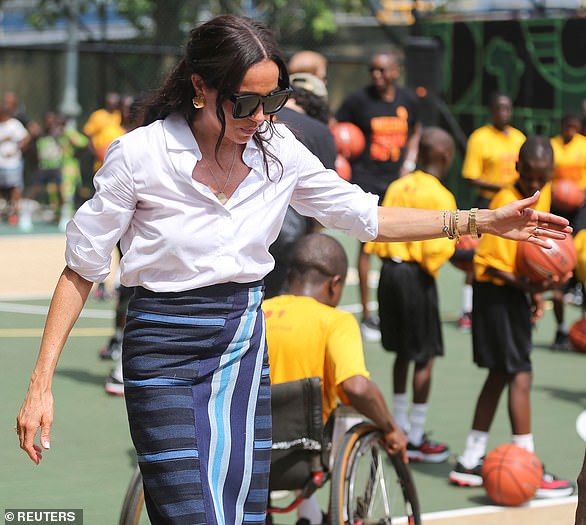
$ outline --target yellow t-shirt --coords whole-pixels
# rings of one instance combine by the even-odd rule
[[[104,109],[98,109],[92,113],[83,128],[83,132],[90,138],[95,154],[95,159],[93,168],[95,173],[102,165],[107,148],[114,140],[125,133],[125,129],[121,125],[121,115],[119,111],[110,112]]]
[[[106,127],[112,125],[121,125],[121,113],[117,111],[110,112],[105,109],[98,109],[91,114],[88,119],[83,128],[84,133],[91,138]]]
[[[577,261],[575,269],[575,274],[578,281],[583,283],[586,282],[586,228],[578,232],[574,238],[574,242],[577,254]]]
[[[557,136],[551,139],[551,143],[554,153],[554,175],[553,180],[569,179],[577,183],[581,189],[586,188],[586,136],[577,133],[568,144],[564,144],[563,140],[561,136]]]
[[[501,279],[494,278],[487,273],[487,269],[491,267],[501,271],[515,273],[516,265],[517,241],[510,240],[488,234],[484,234],[481,238],[474,256],[474,268],[476,280],[482,282],[491,282],[497,285],[505,285]],[[490,209],[494,209],[516,200],[524,198],[514,186],[510,186],[499,191],[490,203]],[[549,212],[551,203],[551,183],[547,183],[540,192],[540,197],[533,209],[538,211]]]
[[[452,193],[434,176],[418,170],[391,183],[388,188],[382,203],[383,206],[392,206],[441,210],[451,210],[456,208],[456,202]],[[430,240],[386,243],[374,242],[366,243],[364,248],[367,253],[373,253],[382,258],[397,257],[404,261],[416,262],[429,274],[436,278],[441,266],[453,255],[455,248],[455,241],[444,238]]]
[[[264,300],[263,307],[265,315],[271,382],[275,384],[314,376],[322,377],[323,405],[324,422],[336,405],[338,398],[345,402],[342,390],[339,386],[344,381],[356,375],[370,377],[365,365],[360,329],[353,315],[326,305],[310,297],[303,296],[283,295]]]
[[[525,140],[525,134],[509,125],[504,131],[497,130],[493,125],[489,124],[475,130],[469,137],[462,172],[462,176],[467,179],[476,180],[504,187],[514,184],[518,176],[516,165],[520,148]],[[482,197],[492,198],[496,192],[480,188],[479,192]]]

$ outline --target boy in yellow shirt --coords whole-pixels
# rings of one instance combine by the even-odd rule
[[[553,183],[560,180],[570,180],[576,183],[582,192],[586,191],[586,137],[580,134],[581,120],[577,115],[567,114],[562,118],[560,134],[551,139],[551,143],[554,153],[554,168]],[[575,289],[575,281],[571,280],[565,286],[553,290],[552,295],[553,309],[557,326],[554,340],[550,347],[553,350],[569,350],[568,328],[565,322],[564,305],[564,294]],[[555,208],[555,201],[552,205],[552,212],[567,218],[574,229],[574,234],[586,227],[586,208],[582,207],[571,214]]]
[[[405,454],[406,438],[390,413],[380,390],[371,379],[365,365],[360,327],[353,315],[335,308],[340,301],[348,266],[346,254],[340,243],[332,237],[318,233],[313,233],[300,238],[293,252],[288,281],[288,293],[265,300],[262,307],[265,315],[271,384],[275,384],[316,376],[322,378],[323,417],[325,421],[340,399],[373,421],[384,433],[385,446],[389,452]],[[313,496],[299,507],[299,518],[305,518],[310,524],[322,524],[322,512]]]
[[[451,482],[460,486],[482,486],[481,466],[487,447],[489,431],[502,393],[507,387],[509,395],[508,407],[513,444],[534,452],[534,440],[531,431],[530,393],[532,378],[532,366],[530,355],[532,347],[531,337],[532,323],[543,315],[543,299],[541,293],[559,284],[551,280],[533,284],[515,273],[517,243],[486,234],[482,237],[474,258],[475,281],[473,287],[474,302],[472,331],[474,361],[479,367],[488,369],[488,374],[477,401],[471,430],[467,438],[465,449],[449,476]],[[517,167],[519,177],[515,184],[502,190],[495,196],[490,205],[493,209],[520,198],[530,196],[540,189],[539,199],[534,209],[548,212],[551,200],[550,182],[553,172],[553,151],[547,137],[531,136],[521,147]],[[545,472],[536,496],[552,498],[571,495],[574,489],[573,484]]]
[[[396,354],[392,372],[393,384],[393,409],[396,420],[407,434],[408,440],[407,454],[412,461],[441,462],[449,457],[449,449],[446,445],[429,440],[424,431],[427,415],[433,363],[435,357],[443,355],[444,351],[439,312],[436,279],[439,269],[454,253],[455,241],[445,238],[421,241],[385,243],[367,243],[364,250],[368,253],[375,253],[383,260],[378,289],[378,297],[382,344],[385,350]],[[424,130],[419,147],[419,170],[403,177],[390,184],[381,205],[442,210],[452,210],[456,208],[455,198],[449,190],[441,184],[441,178],[449,171],[454,155],[454,143],[450,135],[440,128],[431,127]],[[408,408],[407,383],[411,363],[415,363],[412,381],[412,402],[410,414]]]

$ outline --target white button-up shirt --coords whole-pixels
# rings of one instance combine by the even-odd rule
[[[103,281],[109,273],[112,252],[119,239],[123,255],[121,262],[121,283],[127,286],[141,286],[156,292],[177,292],[225,282],[247,283],[261,280],[274,266],[274,260],[267,249],[277,238],[289,203],[300,214],[316,218],[324,226],[341,230],[364,241],[371,240],[378,234],[377,197],[341,179],[334,171],[328,170],[281,123],[268,144],[283,166],[282,174],[278,164],[269,160],[269,176],[265,171],[261,152],[252,139],[246,146],[242,157],[250,172],[225,205],[221,204],[210,189],[192,178],[193,168],[203,156],[185,119],[177,114],[135,130],[117,139],[109,148],[104,164],[94,177],[95,192],[94,197],[81,206],[67,228],[66,264],[85,279],[95,282]]]

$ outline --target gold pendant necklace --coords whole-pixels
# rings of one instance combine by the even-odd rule
[[[218,190],[213,192],[216,197],[223,206],[228,200],[228,197],[225,192],[231,176],[235,162],[235,157],[237,146],[238,145],[234,144],[233,153],[230,168],[225,182],[221,190],[219,186],[218,180],[210,165],[207,161],[205,157],[202,152],[202,159],[207,167],[215,182],[217,186]]]

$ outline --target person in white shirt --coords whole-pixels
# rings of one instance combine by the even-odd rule
[[[12,116],[12,109],[4,99],[0,104],[0,193],[6,198],[8,205],[7,222],[13,226],[18,224],[19,205],[24,184],[23,177],[23,163],[22,152],[30,141],[30,136],[27,130],[21,122]]]
[[[129,305],[123,345],[124,386],[130,429],[144,481],[146,506],[152,524],[262,524],[265,520],[271,443],[270,384],[262,309],[263,278],[275,264],[267,249],[277,236],[288,205],[328,227],[339,229],[364,241],[422,239],[472,232],[490,232],[547,246],[547,238],[561,238],[570,230],[565,219],[529,210],[536,196],[497,210],[466,211],[377,208],[377,198],[328,171],[283,125],[274,123],[272,117],[286,102],[290,92],[288,73],[271,31],[255,20],[228,15],[215,18],[193,29],[184,56],[147,107],[145,125],[114,140],[95,179],[95,196],[81,207],[67,226],[66,266],[58,282],[48,314],[39,355],[15,428],[22,448],[37,465],[49,444],[54,413],[51,385],[59,355],[94,283],[103,281],[109,272],[110,256],[119,239],[121,248],[121,283],[136,288]],[[40,426],[40,446],[34,442]]]

